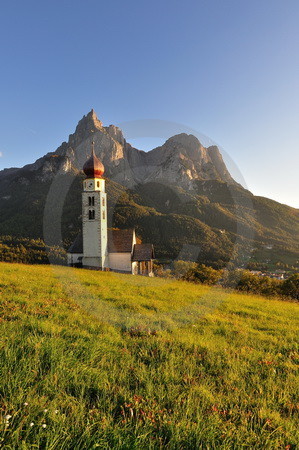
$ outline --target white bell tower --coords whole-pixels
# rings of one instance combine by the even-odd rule
[[[104,171],[104,167],[100,160],[96,157],[94,150],[94,143],[92,143],[92,152],[91,156],[85,163],[83,168],[86,178],[83,182],[82,205],[82,220],[83,242],[83,258],[82,262],[83,266],[104,269],[108,266],[107,229],[107,200],[105,190],[105,181],[102,177]]]

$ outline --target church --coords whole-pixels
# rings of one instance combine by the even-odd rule
[[[83,168],[86,178],[83,182],[82,203],[82,230],[68,250],[67,255],[68,265],[72,266],[103,270],[109,270],[126,273],[153,276],[153,268],[154,250],[152,244],[144,244],[136,237],[135,229],[108,229],[107,224],[107,196],[105,191],[104,166],[94,153],[94,144],[92,144],[92,152],[91,156],[85,163]]]

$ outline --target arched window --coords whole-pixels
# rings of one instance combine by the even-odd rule
[[[89,210],[89,220],[94,220],[95,218],[95,211],[93,210]]]
[[[89,196],[88,198],[88,202],[89,206],[94,206],[95,202],[94,201],[94,196],[92,197]]]

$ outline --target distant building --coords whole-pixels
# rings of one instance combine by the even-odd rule
[[[135,229],[117,229],[107,230],[107,198],[105,190],[105,181],[102,176],[104,172],[104,166],[94,153],[94,148],[92,148],[92,155],[86,162],[83,168],[86,178],[83,183],[82,202],[82,230],[68,250],[67,255],[69,266],[80,266],[88,268],[103,270],[110,270],[127,273],[153,276],[153,268],[154,250],[152,244],[144,244],[136,240]]]

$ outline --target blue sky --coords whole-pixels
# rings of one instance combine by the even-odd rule
[[[188,126],[209,137],[223,148],[239,168],[249,189],[256,195],[263,195],[299,208],[299,125],[299,2],[291,0],[281,1],[206,0],[120,1],[80,0],[10,1],[1,3],[0,26],[1,51],[0,56],[1,113],[0,130],[0,168],[24,165],[57,148],[74,130],[78,120],[93,107],[105,125],[141,119],[157,119],[176,122]],[[133,143],[147,149],[157,140],[140,139]]]

